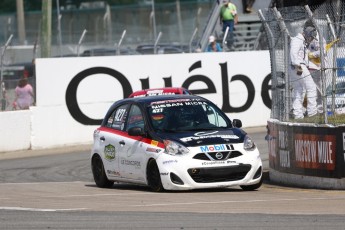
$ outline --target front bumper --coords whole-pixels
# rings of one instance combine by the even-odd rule
[[[260,182],[262,174],[262,163],[259,152],[256,148],[254,151],[246,152],[242,155],[234,158],[222,160],[205,160],[195,159],[190,155],[194,156],[197,154],[189,154],[185,156],[172,156],[167,154],[163,154],[156,160],[161,174],[161,179],[163,186],[166,190],[188,190],[193,189],[216,188],[255,184]]]

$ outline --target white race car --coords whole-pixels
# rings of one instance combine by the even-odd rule
[[[255,144],[241,128],[242,124],[240,120],[235,119],[231,121],[215,104],[202,97],[190,95],[165,95],[163,96],[153,96],[129,98],[115,102],[108,111],[100,127],[94,131],[94,142],[91,157],[91,164],[94,180],[98,187],[112,187],[114,182],[121,182],[148,185],[153,191],[174,190],[185,190],[239,186],[245,190],[256,190],[262,185],[262,163],[259,152]]]

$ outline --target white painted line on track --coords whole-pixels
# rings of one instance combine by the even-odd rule
[[[72,211],[85,210],[88,208],[82,208],[66,209],[48,209],[32,208],[15,207],[0,207],[0,210],[4,210],[19,211],[28,211],[45,212],[50,212],[67,211]]]
[[[20,183],[22,182],[10,183],[0,183],[0,187],[2,185],[34,185],[38,184],[36,185],[45,184],[65,184],[82,183],[91,183],[93,182],[77,181],[72,181],[70,182],[24,182]]]
[[[142,196],[143,195],[155,195],[157,194],[143,193],[113,193],[111,194],[91,194],[81,195],[83,194],[77,195],[71,195],[55,196],[41,196],[39,197],[50,198],[58,198],[75,197],[92,197],[109,196],[125,196],[138,195]]]
[[[267,202],[271,202],[290,201],[295,201],[314,200],[332,200],[339,199],[344,200],[345,198],[345,197],[339,197],[331,198],[327,197],[329,198],[311,198],[291,199],[275,199],[259,200],[255,200],[237,201],[239,200],[233,201],[227,201],[201,202],[194,202],[174,203],[165,203],[147,204],[135,205],[131,205],[129,206],[136,207],[148,207],[161,206],[188,205],[208,204],[236,203],[242,203]]]

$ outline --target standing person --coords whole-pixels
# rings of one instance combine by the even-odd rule
[[[13,104],[19,109],[29,109],[30,106],[33,105],[34,99],[34,95],[32,86],[29,84],[27,78],[21,78],[18,83],[17,87],[15,89],[15,94],[16,96]]]
[[[236,6],[228,0],[223,0],[223,6],[221,7],[220,14],[220,21],[222,25],[222,30],[224,34],[226,30],[226,28],[229,28],[226,40],[227,40],[227,46],[230,50],[231,49],[234,41],[233,36],[234,26],[238,23],[238,19],[237,10]]]
[[[321,76],[321,65],[320,56],[321,58],[320,39],[319,35],[317,32],[316,37],[316,38],[311,41],[308,47],[308,59],[309,57],[308,70],[309,70],[316,85],[317,91],[317,100],[316,98],[317,106],[317,112],[319,113],[323,113],[323,102],[321,92],[322,87]],[[305,27],[311,27],[315,28],[311,20],[307,20],[305,24]],[[326,41],[323,37],[324,54],[325,62],[326,60]]]
[[[255,2],[255,0],[242,0],[243,13],[252,13],[252,8]]]
[[[207,46],[207,50],[205,51],[210,52],[221,52],[222,50],[222,49],[219,43],[217,43],[215,36],[211,35],[209,38],[209,45]]]
[[[309,45],[316,37],[316,31],[314,27],[304,27],[303,32],[297,34],[297,36],[291,38],[290,49],[290,55],[291,63],[290,74],[293,87],[293,113],[295,119],[300,119],[304,118],[303,107],[303,101],[305,96],[307,96],[307,113],[309,117],[311,117],[317,114],[316,94],[316,86],[309,71],[307,66],[308,62],[308,51],[307,49]]]

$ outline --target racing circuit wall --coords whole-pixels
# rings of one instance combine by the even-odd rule
[[[93,132],[100,123],[108,108],[114,101],[124,98],[134,91],[146,88],[152,88],[174,86],[181,86],[189,89],[195,94],[202,96],[216,103],[231,119],[238,118],[242,120],[244,127],[265,126],[270,116],[270,61],[268,51],[255,51],[254,52],[202,53],[128,56],[52,58],[36,60],[36,106],[31,107],[29,111],[0,112],[1,129],[0,136],[1,143],[0,152],[26,149],[30,148],[35,149],[67,146],[69,145],[92,144]]]
[[[345,189],[345,133],[344,126],[317,126],[314,124],[310,124],[283,122],[271,118],[268,122],[268,133],[267,138],[269,149],[269,157],[270,177],[271,181],[280,183],[282,182],[287,185],[296,185],[306,187],[328,189]]]

